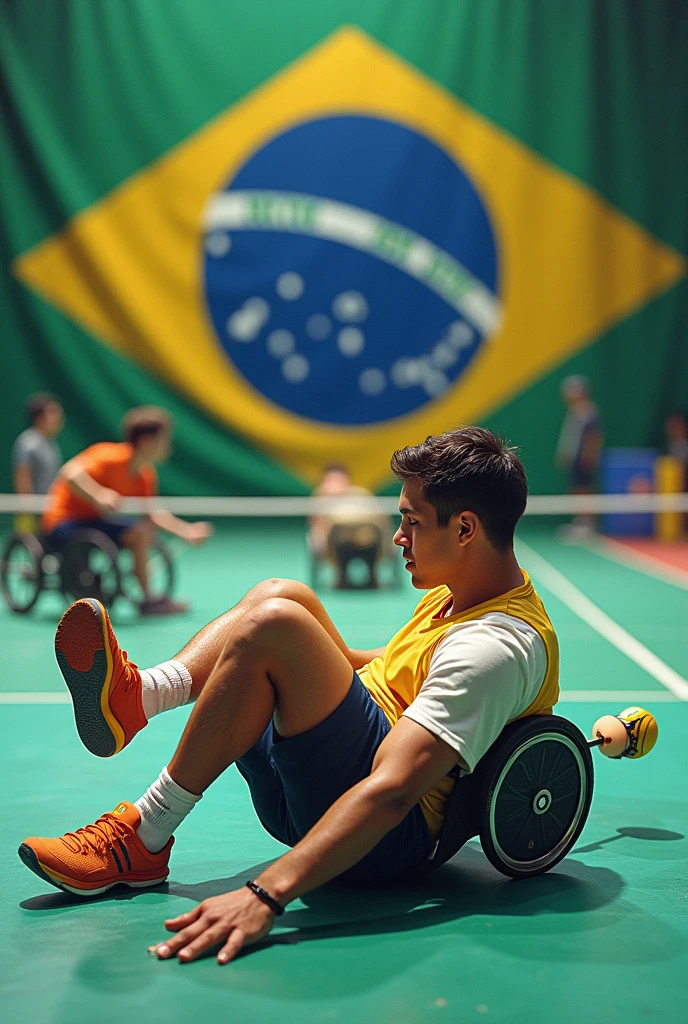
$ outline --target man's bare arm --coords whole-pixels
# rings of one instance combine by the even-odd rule
[[[291,850],[258,876],[257,883],[283,905],[345,872],[370,852],[385,835],[400,823],[411,809],[459,760],[455,751],[447,744],[413,721],[402,718],[390,732],[378,749],[371,774],[340,797],[301,841]],[[274,913],[248,889],[244,888],[205,900],[188,913],[165,922],[166,927],[177,934],[149,950],[164,958],[177,955],[183,960],[192,960],[212,947],[221,947],[217,958],[222,964],[232,959],[243,946],[259,941],[268,934],[274,921]]]
[[[118,492],[102,486],[85,471],[76,458],[72,458],[62,467],[58,475],[63,479],[74,493],[94,506],[101,515],[105,517],[116,511],[122,499]]]
[[[29,464],[22,464],[15,467],[13,477],[14,489],[16,494],[33,494],[33,484],[31,470]]]
[[[286,903],[340,875],[370,852],[385,835],[400,823],[418,801],[454,767],[459,759],[456,751],[445,742],[411,720],[402,717],[378,748],[370,776],[343,794],[301,841],[260,876],[258,882],[282,902]]]
[[[194,545],[200,544],[214,532],[212,524],[205,522],[190,523],[176,516],[167,510],[157,509],[151,509],[148,517],[155,526]]]
[[[357,670],[368,664],[372,661],[379,657],[384,657],[386,646],[370,650],[362,650],[349,648],[349,660],[353,668]]]

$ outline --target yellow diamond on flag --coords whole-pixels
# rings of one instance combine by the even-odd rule
[[[373,487],[386,478],[391,450],[457,424],[479,420],[677,281],[685,272],[685,260],[581,183],[549,163],[356,28],[343,28],[69,222],[63,230],[16,259],[15,275],[98,338],[161,377],[209,413],[311,482],[328,460],[341,459],[351,466],[358,482]]]

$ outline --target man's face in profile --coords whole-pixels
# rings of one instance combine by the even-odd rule
[[[418,589],[428,589],[447,583],[460,569],[462,551],[456,540],[456,531],[452,528],[453,516],[446,528],[438,526],[435,508],[423,498],[422,485],[410,479],[404,483],[399,502],[399,508],[402,519],[394,537],[394,543],[401,547],[407,570],[411,575],[413,585]]]

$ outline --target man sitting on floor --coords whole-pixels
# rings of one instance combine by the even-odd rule
[[[411,618],[381,651],[349,649],[312,590],[293,580],[272,580],[258,585],[234,608],[206,626],[173,660],[141,673],[120,650],[104,609],[94,600],[79,600],[65,613],[56,633],[57,660],[72,695],[78,731],[88,750],[105,757],[118,752],[160,711],[196,700],[177,750],[160,776],[135,804],[124,801],[92,825],[56,839],[30,837],[18,850],[24,863],[48,882],[79,895],[97,894],[118,883],[141,887],[166,880],[173,833],[215,779],[233,762],[248,783],[257,815],[269,833],[292,848],[242,889],[204,900],[191,911],[164,923],[175,935],[153,948],[159,957],[189,961],[216,947],[220,964],[232,959],[241,947],[264,938],[288,902],[336,877],[385,883],[419,870],[433,853],[454,779],[447,775],[457,764],[470,773],[509,721],[531,714],[549,714],[558,697],[558,644],[546,611],[513,553],[513,531],[526,506],[527,478],[516,453],[483,428],[462,428],[394,453],[391,467],[403,482],[400,502],[401,523],[395,535],[415,587],[428,590]]]
[[[153,506],[147,516],[126,518],[117,514],[123,497],[154,498],[158,490],[155,464],[164,462],[170,455],[172,420],[165,410],[151,405],[132,409],[125,416],[122,423],[123,443],[104,442],[93,445],[64,464],[50,490],[48,505],[42,519],[42,529],[48,545],[60,549],[76,529],[84,527],[95,528],[106,534],[120,547],[130,548],[133,554],[134,571],[142,591],[141,614],[163,615],[187,610],[187,604],[173,601],[167,597],[151,599],[148,589],[148,555],[155,527],[182,538],[193,546],[202,543],[212,532],[211,525],[203,522],[189,523]]]

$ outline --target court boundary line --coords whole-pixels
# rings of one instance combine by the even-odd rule
[[[668,689],[636,691],[624,690],[561,690],[558,703],[575,702],[602,702],[613,701],[628,702],[629,706],[634,705],[643,706],[652,702],[669,703],[682,703],[681,699]]]
[[[68,705],[72,704],[70,694],[57,691],[25,692],[20,691],[18,692],[10,692],[0,693],[0,704],[23,704]]]
[[[651,702],[680,702],[681,698],[665,688],[661,690],[567,690],[560,691],[559,703],[572,702],[598,702],[619,701],[639,705]],[[26,691],[0,693],[0,705],[72,705],[70,694],[53,691]]]
[[[625,567],[640,571],[654,579],[688,591],[688,572],[677,567],[673,567],[649,555],[629,549],[609,538],[597,537],[583,542],[581,546],[593,553]]]
[[[688,701],[688,681],[673,669],[608,615],[591,600],[562,573],[520,538],[516,543],[534,566],[533,573],[549,591],[595,631],[682,701]]]

